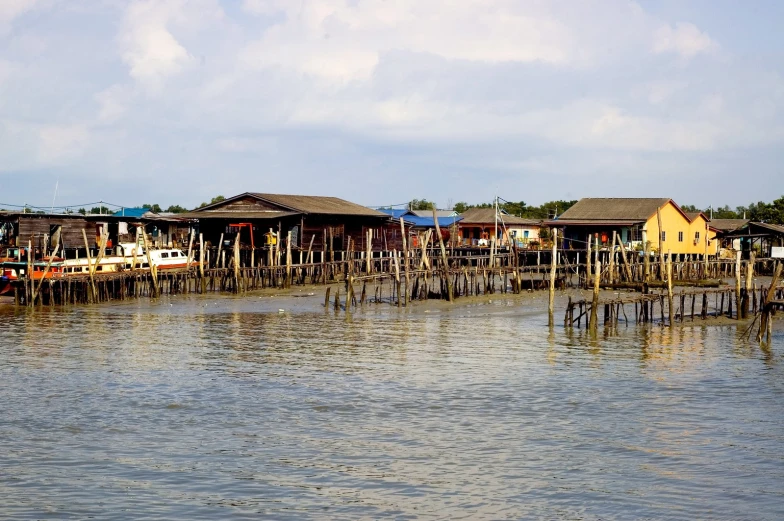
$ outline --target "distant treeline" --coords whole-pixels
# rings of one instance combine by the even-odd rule
[[[681,208],[686,212],[702,212],[710,218],[717,219],[740,219],[745,218],[753,221],[770,223],[775,224],[784,224],[784,195],[770,203],[766,203],[762,201],[745,206],[739,206],[733,209],[726,205],[723,207],[700,209],[693,205],[682,205]]]
[[[523,201],[515,202],[511,202],[499,199],[498,205],[500,209],[511,215],[519,217],[534,219],[551,219],[561,214],[577,202],[576,200],[567,201],[561,200],[547,202],[539,206],[529,206]],[[490,202],[474,204],[470,204],[466,202],[459,202],[454,205],[452,209],[457,212],[462,213],[471,208],[490,208],[494,207],[494,203]],[[425,199],[414,199],[409,204],[409,210],[428,210],[435,207],[435,203],[429,201]]]

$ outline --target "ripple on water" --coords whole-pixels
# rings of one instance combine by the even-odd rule
[[[519,310],[499,297],[484,306],[412,312],[379,305],[349,315],[320,310],[316,299],[177,298],[154,304],[135,302],[102,307],[36,311],[0,310],[0,414],[0,493],[3,515],[18,519],[103,517],[191,518],[348,519],[354,518],[443,519],[784,519],[784,384],[778,328],[772,349],[763,350],[738,339],[734,328],[623,329],[594,338],[582,331],[547,330],[545,316]]]

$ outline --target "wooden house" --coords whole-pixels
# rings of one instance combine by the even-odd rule
[[[262,248],[268,245],[279,232],[282,245],[290,231],[293,249],[308,249],[312,241],[314,251],[321,251],[325,246],[330,251],[346,250],[350,237],[355,251],[366,251],[366,233],[370,232],[372,249],[377,250],[399,246],[402,242],[402,234],[386,214],[336,197],[255,193],[247,192],[189,212],[179,216],[198,220],[198,226],[206,241],[216,246],[222,234],[226,244],[231,244],[239,232],[241,244],[247,247]]]
[[[732,231],[720,233],[718,236],[723,240],[732,241],[739,241],[739,247],[735,249],[742,251],[744,259],[748,259],[751,251],[756,251],[758,257],[768,258],[773,256],[773,248],[779,248],[784,247],[784,225],[758,222],[747,222],[746,224]]]
[[[78,213],[58,214],[15,212],[0,212],[0,246],[7,247],[32,245],[33,249],[39,254],[53,251],[57,246],[67,256],[82,255],[85,248],[84,236],[91,249],[98,247],[102,231],[108,234],[107,249],[111,249],[121,242],[130,242],[134,240],[136,227],[145,226],[151,245],[160,247],[181,246],[183,237],[187,240],[189,224],[177,216],[152,214],[138,215],[128,211],[128,215],[112,214],[82,214]],[[180,244],[172,244],[175,234],[180,240]]]
[[[459,225],[459,241],[462,246],[477,246],[481,244],[489,244],[489,240],[495,233],[497,224],[497,245],[502,246],[508,246],[514,241],[522,247],[539,246],[541,224],[540,220],[521,218],[499,211],[496,216],[496,208],[472,208],[462,213]]]
[[[598,236],[601,247],[611,247],[613,230],[628,249],[643,250],[647,241],[650,251],[655,252],[659,250],[659,220],[661,220],[661,247],[664,252],[681,255],[690,254],[702,256],[712,254],[708,249],[708,237],[707,220],[703,214],[695,215],[693,222],[672,199],[664,198],[583,198],[556,219],[546,224],[561,229],[565,248],[585,249],[588,241]]]

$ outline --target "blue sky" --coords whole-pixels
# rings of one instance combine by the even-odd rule
[[[600,196],[668,196],[683,204],[734,206],[784,195],[784,77],[784,41],[776,24],[784,19],[784,2],[663,1],[363,0],[89,0],[1,0],[0,5],[0,203],[50,205],[57,184],[57,206],[101,200],[128,206],[144,203],[175,204],[191,207],[220,193],[227,196],[246,191],[332,195],[370,205],[395,204],[422,197],[440,203],[489,201],[495,196],[536,205],[548,200]]]

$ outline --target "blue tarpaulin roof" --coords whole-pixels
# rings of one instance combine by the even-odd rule
[[[120,216],[136,218],[141,218],[145,214],[151,210],[144,208],[124,208],[112,214],[115,216]]]
[[[379,209],[380,212],[386,213],[395,219],[403,217],[404,221],[416,227],[433,228],[436,226],[432,217],[420,217],[410,214],[408,210],[388,209]],[[454,217],[438,217],[438,223],[439,227],[447,228],[460,221],[463,217],[456,216]]]

